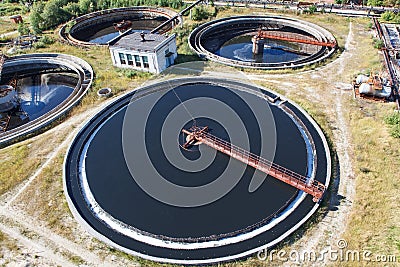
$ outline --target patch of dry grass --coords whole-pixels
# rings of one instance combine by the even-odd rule
[[[66,235],[70,234],[70,229],[64,226],[64,219],[71,214],[70,213],[63,191],[62,180],[62,176],[64,153],[64,151],[58,155],[48,167],[44,168],[40,175],[31,184],[19,201],[19,203],[23,203],[23,208],[26,213],[35,218],[45,223],[45,225],[57,233]]]
[[[36,157],[37,151],[34,150],[29,142],[25,142],[0,150],[0,195],[10,190],[31,175],[39,167],[40,163],[40,157]]]
[[[16,24],[11,22],[11,20],[7,17],[0,17],[0,35],[5,33],[17,30],[17,26]]]

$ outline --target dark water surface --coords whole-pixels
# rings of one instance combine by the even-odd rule
[[[204,206],[192,208],[184,208],[171,206],[160,202],[146,194],[133,180],[125,162],[120,131],[124,117],[125,108],[113,116],[99,131],[91,142],[86,159],[86,172],[89,179],[89,184],[98,203],[115,218],[129,225],[152,234],[183,238],[190,237],[204,237],[237,231],[259,222],[278,211],[296,193],[296,189],[271,177],[267,178],[262,186],[255,193],[248,193],[248,186],[255,170],[251,166],[247,168],[238,185],[227,195],[214,203]],[[193,173],[183,171],[170,164],[161,149],[162,147],[160,135],[163,123],[173,108],[179,105],[179,99],[171,92],[162,97],[154,107],[147,121],[146,138],[147,152],[152,161],[154,166],[161,175],[173,183],[186,186],[197,186],[206,184],[218,178],[226,168],[229,160],[228,156],[222,153],[218,153],[215,159],[209,167],[202,171]],[[251,151],[259,155],[260,150],[260,131],[269,131],[270,129],[258,129],[258,123],[247,104],[228,90],[212,85],[186,85],[175,89],[182,101],[193,98],[205,97],[217,99],[228,104],[241,118],[245,123],[250,136]],[[275,162],[302,174],[306,173],[307,164],[305,143],[293,121],[276,107],[272,109],[277,125],[277,145]],[[223,127],[214,121],[206,118],[196,118],[198,125],[209,125],[215,136],[229,140]],[[139,105],[138,101],[146,101],[146,96],[136,101],[132,105]],[[186,158],[193,157],[193,152],[185,152]],[[168,142],[176,142],[177,136],[172,136]],[[234,160],[234,164],[239,168],[243,163]],[[148,114],[137,114],[137,116],[145,116]],[[137,127],[146,127],[138,124]]]

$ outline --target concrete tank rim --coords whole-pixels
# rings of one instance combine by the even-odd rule
[[[72,55],[53,53],[32,53],[34,54],[17,55],[19,56],[12,57],[7,60],[4,66],[11,64],[18,64],[19,60],[27,62],[34,61],[42,61],[47,59],[53,63],[57,63],[63,66],[66,66],[75,72],[78,76],[78,81],[71,95],[47,113],[36,119],[28,122],[20,126],[5,132],[0,135],[0,147],[4,147],[39,131],[53,122],[68,112],[77,104],[78,104],[83,97],[91,87],[94,77],[94,72],[90,64],[82,59]]]

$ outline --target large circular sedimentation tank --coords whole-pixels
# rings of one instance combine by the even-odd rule
[[[328,145],[319,127],[302,109],[271,91],[238,81],[201,77],[170,80],[153,84],[131,92],[117,99],[88,121],[75,138],[67,152],[64,165],[64,190],[70,208],[75,218],[95,237],[125,252],[151,260],[183,264],[202,264],[219,262],[244,257],[276,244],[300,227],[319,208],[319,203],[314,203],[311,196],[203,144],[197,145],[188,150],[181,148],[185,139],[181,130],[190,128],[194,119],[197,126],[208,126],[212,134],[307,177],[321,182],[327,187],[330,180],[330,157]]]
[[[256,35],[260,29],[281,37],[288,37],[292,39],[298,39],[313,40],[323,42],[336,42],[334,36],[328,31],[317,25],[305,21],[279,16],[238,16],[219,19],[201,25],[192,32],[189,37],[189,46],[201,57],[228,65],[238,67],[265,69],[297,68],[324,60],[333,54],[337,47],[321,46],[284,40],[266,39],[264,44],[263,53],[257,55],[253,54],[252,47],[252,37]]]
[[[77,104],[90,87],[93,79],[93,71],[90,65],[85,61],[79,58],[73,56],[61,54],[28,54],[9,58],[5,62],[1,74],[0,84],[10,84],[15,92],[15,104],[13,108],[4,112],[0,113],[0,118],[3,126],[0,132],[0,146],[5,145],[21,137],[32,133],[46,126],[64,114]]]
[[[74,44],[86,46],[97,45],[105,45],[111,40],[119,35],[119,32],[113,26],[114,23],[118,23],[124,20],[132,22],[131,28],[135,31],[145,32],[151,31],[169,19],[177,15],[177,13],[171,10],[162,8],[141,6],[137,7],[132,7],[109,9],[95,12],[84,15],[73,20],[69,23],[63,26],[60,31],[60,36],[64,39]],[[181,22],[179,17],[177,19],[159,29],[158,33],[165,33]],[[71,24],[73,25],[66,34],[66,27]]]

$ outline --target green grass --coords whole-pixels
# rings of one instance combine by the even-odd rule
[[[395,112],[391,114],[390,114],[384,118],[385,123],[389,125],[390,129],[390,133],[392,137],[396,138],[400,138],[400,114],[399,112]]]
[[[32,174],[38,167],[40,163],[40,159],[36,157],[36,151],[33,150],[29,143],[20,144],[0,150],[0,195],[8,191],[24,180]]]
[[[358,105],[354,105],[354,110],[351,114],[350,122],[352,131],[352,138],[354,141],[354,151],[356,160],[355,165],[356,186],[357,193],[350,221],[344,236],[347,240],[351,249],[363,250],[367,249],[371,251],[375,254],[395,254],[400,255],[400,235],[398,222],[400,221],[400,217],[398,212],[400,205],[397,199],[400,191],[398,171],[400,167],[400,145],[397,139],[390,136],[386,126],[385,128],[384,117],[388,110],[392,109],[393,105],[376,104],[364,106],[361,113]]]
[[[28,11],[28,9],[23,5],[18,4],[14,3],[0,3],[0,16],[9,16],[17,14],[26,14]]]

